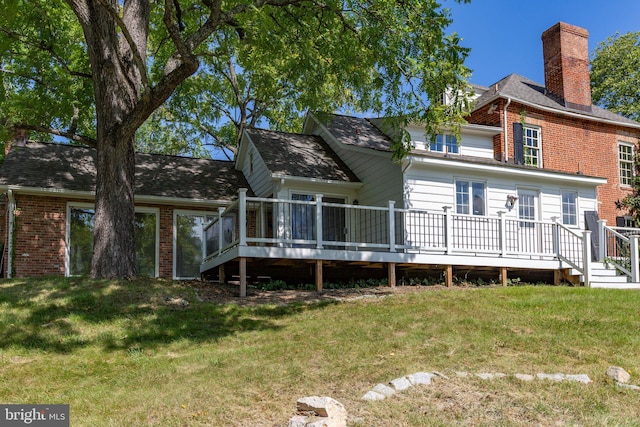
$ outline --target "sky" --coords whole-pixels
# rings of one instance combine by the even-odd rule
[[[544,83],[544,79],[541,34],[547,29],[561,21],[587,29],[589,33],[589,53],[593,52],[599,43],[618,32],[622,34],[640,31],[640,0],[532,0],[528,1],[508,0],[471,0],[471,3],[459,4],[452,0],[442,0],[443,6],[450,8],[453,24],[449,27],[448,32],[455,32],[463,39],[461,45],[472,49],[465,63],[473,72],[470,82],[488,87],[511,73],[516,73],[539,83]]]

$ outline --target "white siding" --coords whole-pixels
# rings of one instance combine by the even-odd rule
[[[257,197],[267,197],[272,195],[273,191],[273,186],[270,173],[266,165],[259,154],[253,143],[249,142],[247,145],[246,152],[242,159],[243,161],[239,167],[249,183],[254,193]],[[251,160],[253,157],[253,171],[251,171]]]
[[[550,221],[552,217],[562,218],[561,191],[575,191],[577,195],[578,225],[584,229],[584,211],[595,210],[596,202],[596,191],[595,186],[583,185],[568,186],[559,179],[542,179],[537,182],[520,178],[495,174],[481,174],[467,173],[460,169],[456,171],[415,166],[408,170],[405,179],[405,191],[406,207],[411,208],[442,211],[443,206],[450,206],[455,208],[455,180],[465,180],[486,183],[487,214],[496,217],[499,211],[505,211],[507,218],[518,218],[518,201],[512,209],[506,208],[507,195],[517,195],[519,189],[538,191],[540,207],[539,214],[541,220]]]
[[[391,153],[364,149],[360,149],[338,143],[327,131],[319,133],[342,160],[356,175],[363,184],[356,196],[360,205],[387,206],[390,200],[394,200],[399,207],[402,202],[402,175],[400,165],[393,163],[391,159]]]
[[[459,155],[479,157],[482,158],[494,158],[493,145],[493,139],[491,134],[474,132],[463,128],[461,131],[461,138],[459,142]],[[413,127],[409,127],[407,130],[411,138],[414,147],[419,150],[429,150],[430,138],[425,135],[424,129]]]

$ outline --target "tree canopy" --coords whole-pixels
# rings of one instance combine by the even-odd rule
[[[0,77],[3,87],[0,97],[0,123],[5,133],[20,128],[48,135],[59,135],[97,148],[96,199],[92,277],[135,277],[133,185],[136,134],[145,138],[143,148],[160,150],[189,141],[200,141],[188,149],[201,153],[204,134],[219,147],[232,147],[241,128],[263,122],[275,128],[288,129],[306,109],[332,111],[339,108],[373,112],[425,124],[426,133],[433,134],[443,125],[461,124],[467,108],[466,93],[468,71],[463,62],[468,52],[455,34],[445,34],[451,20],[448,10],[435,0],[163,0],[5,0],[0,6]],[[410,147],[407,140],[398,140],[394,146],[397,157],[405,154]],[[435,102],[446,92],[454,99],[450,104]]]
[[[630,32],[623,35],[617,34],[598,44],[592,55],[591,64],[591,83],[593,102],[609,110],[620,114],[631,119],[640,120],[640,32]]]

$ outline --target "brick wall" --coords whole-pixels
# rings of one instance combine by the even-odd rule
[[[507,109],[508,133],[508,152],[509,162],[513,162],[514,145],[513,134],[513,123],[523,122],[526,124],[539,127],[542,145],[542,161],[544,169],[575,173],[606,178],[608,182],[598,187],[599,217],[607,220],[609,225],[615,225],[616,216],[625,215],[625,211],[616,209],[615,202],[622,199],[631,192],[631,188],[620,185],[618,162],[618,141],[628,142],[637,145],[640,135],[640,131],[588,120],[579,120],[562,114],[550,113],[512,102]],[[470,123],[476,123],[502,127],[504,100],[500,100],[499,107],[495,110],[501,113],[488,114],[488,106],[479,111],[474,112],[468,119]],[[501,161],[504,157],[504,131],[494,139],[495,158]]]
[[[16,203],[14,230],[15,239],[14,244],[13,277],[64,276],[65,267],[66,212],[68,199],[57,197],[26,195],[14,195]],[[173,215],[174,209],[200,210],[215,211],[216,208],[201,209],[162,205],[137,205],[137,207],[150,207],[159,209],[159,276],[165,278],[171,278],[173,274]],[[5,195],[0,201],[0,235],[5,246],[2,275],[6,278],[7,256],[8,201]],[[93,203],[93,200],[73,200],[74,203]]]

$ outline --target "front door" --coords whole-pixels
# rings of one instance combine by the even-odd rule
[[[539,193],[534,190],[518,190],[518,209],[519,231],[520,250],[529,253],[537,253],[541,251],[541,234],[540,225],[537,221],[539,220]]]
[[[292,229],[292,238],[298,240],[316,240],[316,209],[315,205],[307,204],[294,204],[291,211]],[[323,206],[322,218],[323,224],[322,237],[323,241],[332,242],[343,242],[345,238],[345,212],[344,208],[333,206]],[[315,196],[303,194],[292,194],[292,200],[308,202],[315,202]],[[335,197],[323,197],[323,203],[338,204],[345,204],[345,198]],[[295,245],[298,247],[311,247],[312,245]]]

